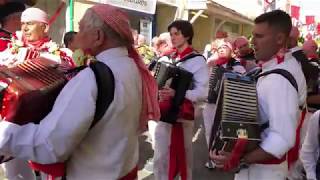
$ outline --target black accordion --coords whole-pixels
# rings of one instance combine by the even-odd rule
[[[224,74],[226,70],[221,66],[213,66],[211,70],[211,73],[209,78],[209,82],[208,99],[208,103],[213,104],[211,103],[215,104],[218,98],[219,93],[222,82],[223,74]]]
[[[223,79],[222,85],[217,102],[217,110],[215,116],[211,134],[210,145],[210,149],[222,150],[230,152],[232,151],[234,144],[238,138],[243,138],[248,139],[250,143],[247,148],[249,151],[255,148],[261,140],[260,137],[261,129],[260,131],[259,114],[257,99],[256,86],[256,82],[253,78],[233,73],[225,73]]]
[[[172,100],[171,102],[171,106],[169,112],[165,114],[161,114],[161,119],[159,120],[170,123],[175,123],[180,109],[180,107],[184,101],[186,93],[187,90],[192,89],[192,85],[193,75],[192,73],[182,68],[170,63],[162,62],[157,62],[155,69],[155,73],[154,76],[158,84],[159,88],[160,89],[164,87],[165,85],[169,83],[169,87],[175,90],[175,95]]]

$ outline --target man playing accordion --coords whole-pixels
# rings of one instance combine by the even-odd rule
[[[285,49],[286,45],[292,25],[290,16],[286,13],[280,10],[276,10],[261,15],[255,19],[255,24],[253,32],[253,41],[256,59],[260,61],[263,73],[276,69],[285,70],[291,74],[295,82],[297,88],[295,88],[291,82],[283,76],[275,73],[263,76],[258,79],[256,86],[260,117],[260,123],[265,125],[261,133],[261,143],[254,150],[240,154],[233,154],[223,151],[214,151],[210,153],[211,158],[213,159],[217,167],[227,170],[238,168],[240,163],[248,168],[242,168],[235,176],[235,180],[247,180],[251,179],[270,180],[282,180],[286,179],[290,165],[297,160],[298,154],[299,134],[298,127],[300,127],[303,117],[299,112],[299,107],[304,105],[306,98],[306,83],[303,72],[300,65],[292,55],[292,54]]]
[[[59,48],[58,44],[52,41],[48,35],[49,30],[48,17],[47,13],[37,8],[28,8],[22,13],[21,18],[21,31],[22,32],[18,31],[12,35],[11,41],[8,45],[8,48],[0,54],[1,58],[0,61],[0,65],[12,67],[24,62],[26,60],[31,60],[40,57],[48,59],[56,62],[62,65],[67,68],[75,66],[70,56],[69,58],[66,53]]]
[[[172,67],[178,76],[173,76],[170,86],[166,85],[159,90],[159,100],[161,112],[161,119],[156,126],[155,135],[154,169],[155,179],[164,180],[173,180],[178,173],[181,177],[182,180],[192,180],[192,143],[194,120],[194,104],[202,100],[206,97],[205,93],[208,85],[208,71],[205,59],[192,48],[193,28],[191,24],[188,21],[178,20],[173,22],[168,26],[168,30],[170,33],[172,43],[175,48],[173,52],[169,57],[165,56],[159,60],[159,63],[168,63],[167,66]],[[181,83],[185,85],[183,88],[179,87]],[[157,69],[155,73],[157,78],[157,74]],[[179,76],[180,73],[184,75]],[[158,78],[158,84],[160,82]]]
[[[58,45],[51,40],[48,35],[49,27],[48,20],[49,22],[47,13],[37,8],[29,8],[22,12],[21,19],[21,31],[17,31],[16,33],[13,33],[9,43],[7,49],[0,53],[0,65],[4,66],[13,67],[26,61],[27,60],[31,60],[40,57],[48,59],[53,61],[57,63],[61,63],[64,69],[68,69],[74,66],[72,59],[66,55],[67,54],[60,50]],[[35,178],[27,162],[17,158],[3,164],[5,171],[6,176],[9,180],[17,178],[18,176],[22,176],[23,178],[30,179]]]

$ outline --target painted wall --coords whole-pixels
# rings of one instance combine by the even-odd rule
[[[204,49],[206,44],[210,42],[214,36],[214,18],[209,16],[208,18],[199,17],[193,24],[194,30],[193,47],[200,52],[203,52]]]
[[[170,6],[162,4],[157,4],[156,11],[156,35],[158,35],[164,32],[167,32],[167,28],[169,24],[173,21],[174,21],[177,8],[173,6]]]
[[[234,10],[250,18],[254,18],[262,13],[263,13],[263,6],[264,0],[211,0],[218,3],[224,6]]]

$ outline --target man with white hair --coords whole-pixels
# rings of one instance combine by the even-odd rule
[[[47,13],[37,8],[29,8],[22,12],[21,19],[21,32],[16,32],[13,36],[9,45],[8,49],[1,53],[0,64],[7,66],[15,66],[29,59],[33,59],[38,57],[42,57],[58,62],[67,67],[73,67],[74,64],[71,58],[66,55],[66,53],[60,50],[58,45],[52,41],[48,34],[49,28],[49,22]]]
[[[0,154],[5,154],[43,164],[48,164],[67,161],[66,165],[66,179],[71,180],[105,179],[110,180],[133,180],[137,178],[138,151],[139,147],[138,142],[139,129],[144,128],[148,119],[158,119],[160,115],[157,99],[157,84],[134,48],[134,43],[130,28],[129,21],[125,13],[118,8],[104,4],[99,4],[88,9],[80,22],[77,38],[80,47],[84,50],[89,50],[96,59],[109,67],[114,77],[114,95],[113,100],[97,125],[90,129],[95,115],[96,105],[96,100],[99,99],[97,85],[94,73],[90,68],[84,69],[67,83],[58,96],[51,112],[38,124],[29,123],[21,126],[5,121],[0,121]]]

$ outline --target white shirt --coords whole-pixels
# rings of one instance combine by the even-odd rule
[[[278,68],[284,69],[290,72],[296,80],[298,87],[298,93],[286,78],[278,74],[272,74],[259,78],[257,84],[257,92],[259,105],[259,109],[262,123],[269,121],[269,127],[262,132],[262,141],[260,145],[263,150],[278,158],[280,158],[288,152],[295,144],[296,130],[297,125],[300,115],[299,107],[305,103],[307,90],[305,78],[300,65],[292,56],[290,52],[285,54],[285,59],[283,63],[278,64],[275,58],[263,64],[262,69],[263,72]]]
[[[300,154],[300,158],[303,164],[307,177],[308,180],[316,180],[316,165],[319,155],[319,136],[318,138],[319,130],[319,119],[320,111],[316,111],[311,117],[308,121],[309,121],[307,132],[306,136],[301,149]]]
[[[296,52],[297,51],[302,50],[302,48],[298,46],[296,46],[290,49],[291,54],[292,53]]]
[[[181,67],[190,72],[193,74],[193,80],[194,88],[191,90],[187,90],[186,95],[185,97],[189,100],[195,103],[206,99],[207,95],[208,82],[209,80],[208,74],[209,74],[207,65],[204,58],[201,56],[197,56],[182,62],[178,63],[177,62],[177,66]],[[158,60],[161,61],[168,62],[172,63],[170,59],[166,56],[163,57]]]
[[[57,98],[52,111],[37,125],[31,123],[21,126],[5,121],[0,121],[0,153],[10,155],[19,158],[33,161],[44,164],[67,161],[67,180],[75,180],[102,179],[115,180],[124,176],[134,168],[138,162],[138,131],[141,106],[142,92],[140,75],[134,61],[128,57],[127,49],[123,48],[113,48],[102,52],[95,57],[109,66],[113,73],[115,78],[115,90],[114,99],[101,120],[88,132],[94,116],[97,93],[97,89],[95,77],[93,71],[89,68],[83,70],[69,82],[63,89]]]

